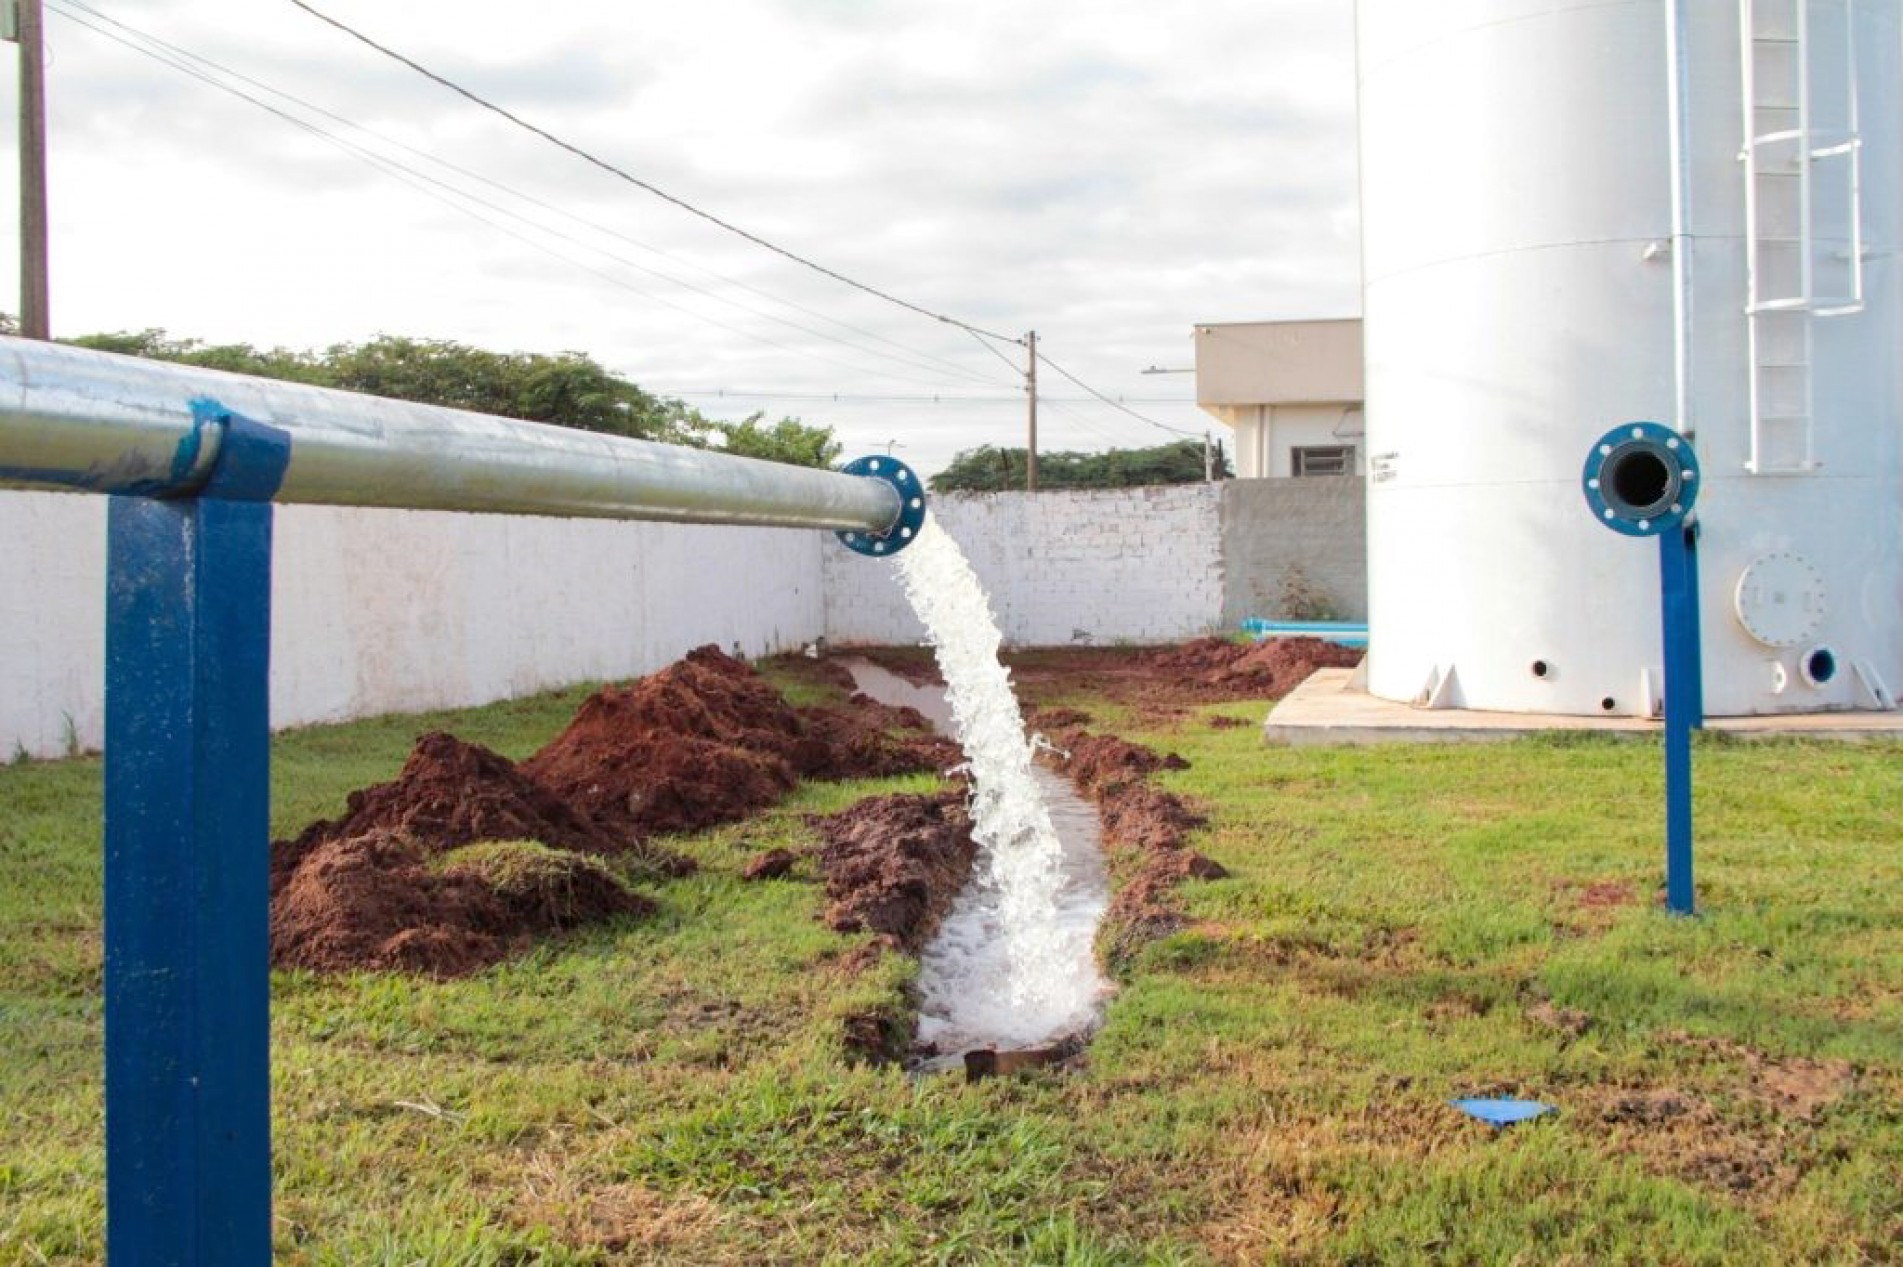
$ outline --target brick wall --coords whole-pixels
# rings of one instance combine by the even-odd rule
[[[1308,590],[1344,618],[1366,618],[1364,491],[1359,479],[1254,480],[1140,489],[948,495],[933,499],[933,514],[963,549],[989,594],[1007,643],[1043,646],[1172,641],[1235,626],[1244,616],[1286,617],[1292,569],[1301,568]],[[826,627],[829,640],[845,645],[916,642],[924,633],[902,597],[894,564],[840,552],[824,555]]]
[[[754,654],[800,645],[824,632],[834,643],[915,643],[924,633],[903,598],[892,562],[853,555],[817,532],[283,506],[277,516],[271,718],[279,726],[486,702],[588,679],[648,673],[704,641]],[[932,512],[971,558],[1009,643],[1042,646],[1167,642],[1232,627],[1244,616],[1281,617],[1291,567],[1345,617],[1366,616],[1362,483],[1353,479],[1304,479],[1109,490],[939,496]],[[72,735],[89,748],[102,739],[104,498],[65,494],[0,492],[0,693],[0,760],[16,749],[54,756]]]
[[[797,647],[821,633],[820,553],[839,553],[828,534],[810,531],[288,506],[276,510],[270,717],[275,727],[490,702],[585,680],[623,678],[653,671],[706,641],[750,655]],[[0,493],[0,648],[0,761],[18,750],[56,756],[72,738],[85,747],[98,747],[103,735],[104,497],[51,493]]]

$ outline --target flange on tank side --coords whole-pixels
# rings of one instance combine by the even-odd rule
[[[1368,416],[1371,690],[1387,698],[1508,711],[1653,713],[1660,689],[1657,588],[1651,564],[1576,513],[1578,452],[1614,422],[1676,416],[1666,4],[1536,0],[1358,0],[1358,32]],[[1857,0],[1856,61],[1861,106],[1866,310],[1854,316],[1810,319],[1817,471],[1771,475],[1746,472],[1750,448],[1740,16],[1737,3],[1687,3],[1693,301],[1690,422],[1705,466],[1702,607],[1708,712],[1730,714],[1878,706],[1903,683],[1903,450],[1903,382],[1897,245],[1903,241],[1902,37],[1897,0]],[[1770,619],[1793,604],[1816,608],[1814,627],[1791,639],[1795,622]],[[1823,236],[1815,246],[1823,262],[1849,245]]]

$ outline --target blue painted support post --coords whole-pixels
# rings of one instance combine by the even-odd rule
[[[1692,808],[1691,730],[1702,726],[1702,673],[1697,602],[1697,525],[1695,520],[1672,526],[1659,534],[1664,656],[1664,727],[1667,843],[1666,872],[1667,908],[1676,915],[1695,914]]]
[[[204,489],[176,500],[114,496],[108,530],[105,912],[107,1247],[114,1262],[144,1264],[268,1264],[271,1257],[268,1011],[268,682],[272,505],[289,453],[283,434],[218,412],[208,419],[225,430],[218,464]]]

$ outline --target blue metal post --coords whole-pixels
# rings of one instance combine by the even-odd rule
[[[1667,838],[1666,879],[1668,911],[1686,916],[1695,913],[1692,813],[1691,729],[1702,726],[1702,674],[1697,603],[1697,526],[1695,521],[1672,526],[1659,534],[1664,656],[1664,728]]]
[[[170,500],[115,495],[109,509],[105,854],[107,1246],[114,1261],[141,1264],[267,1264],[271,1256],[268,1013],[268,676],[272,495],[289,456],[283,433],[224,415],[225,443],[211,481],[196,495]]]

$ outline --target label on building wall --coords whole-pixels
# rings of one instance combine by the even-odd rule
[[[1380,484],[1393,480],[1398,474],[1399,455],[1395,450],[1372,455],[1368,459],[1369,474],[1371,483]]]

